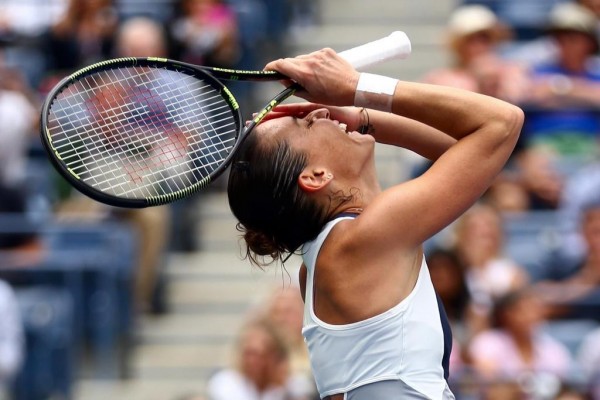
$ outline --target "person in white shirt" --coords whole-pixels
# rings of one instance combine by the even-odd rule
[[[212,376],[207,385],[208,400],[288,400],[286,387],[289,370],[289,355],[287,345],[280,333],[273,324],[265,319],[248,322],[242,330],[235,350],[236,364],[235,368],[226,368],[219,371]]]
[[[19,371],[23,361],[25,348],[24,339],[24,333],[18,305],[13,289],[4,281],[0,280],[0,399],[7,395],[11,382]]]

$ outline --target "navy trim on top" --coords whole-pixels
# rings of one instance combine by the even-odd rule
[[[449,361],[452,348],[452,334],[450,325],[442,302],[438,294],[436,292],[436,296],[440,318],[440,320],[442,327],[444,342],[444,351],[442,361],[442,366],[444,370],[444,379],[448,382],[449,372]]]

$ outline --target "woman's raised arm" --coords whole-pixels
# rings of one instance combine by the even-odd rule
[[[391,188],[378,195],[365,209],[360,223],[368,234],[368,239],[375,247],[400,246],[415,247],[445,227],[478,200],[504,166],[513,150],[518,138],[524,118],[522,109],[503,101],[473,92],[441,86],[401,81],[375,76],[361,75],[331,49],[325,49],[306,56],[275,61],[267,65],[267,69],[278,70],[306,89],[298,94],[309,101],[332,105],[344,105],[373,106],[428,126],[444,133],[455,139],[455,143],[448,147],[427,172],[418,178]],[[391,129],[385,129],[387,142],[393,142],[394,135],[423,135],[423,130],[393,133]]]

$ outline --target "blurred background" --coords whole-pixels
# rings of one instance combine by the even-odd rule
[[[526,124],[512,160],[481,200],[458,221],[427,242],[425,248],[432,278],[452,322],[454,335],[450,383],[458,399],[600,399],[600,111],[600,0],[369,0],[0,0],[0,400],[96,399],[159,400],[317,400],[301,335],[302,305],[297,284],[298,257],[262,272],[241,259],[243,249],[227,204],[224,178],[200,194],[172,205],[133,211],[103,206],[73,191],[50,167],[38,138],[39,110],[45,95],[58,80],[85,64],[119,56],[162,56],[199,64],[257,70],[270,60],[330,47],[340,51],[403,29],[413,41],[412,57],[378,66],[369,71],[403,79],[464,88],[511,101],[526,110]],[[380,178],[384,187],[425,172],[428,162],[402,149],[376,147]],[[236,83],[231,87],[248,115],[279,90],[276,83],[264,85]]]

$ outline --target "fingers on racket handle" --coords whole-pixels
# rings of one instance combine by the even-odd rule
[[[399,31],[395,31],[388,36],[345,51],[340,52],[339,55],[346,60],[358,70],[373,66],[389,60],[398,58],[403,59],[408,57],[411,52],[411,43],[406,33]]]

